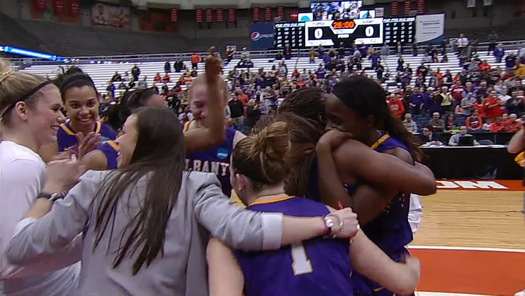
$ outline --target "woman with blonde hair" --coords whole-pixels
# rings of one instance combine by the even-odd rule
[[[232,152],[237,142],[246,136],[243,133],[223,124],[219,125],[225,135],[224,140],[219,143],[205,149],[195,150],[187,154],[187,164],[186,169],[193,171],[212,172],[216,174],[222,186],[223,193],[229,196],[232,192],[230,181],[229,166],[229,160]],[[197,78],[193,82],[189,90],[190,104],[190,109],[194,119],[184,124],[184,132],[188,133],[212,127],[211,116],[212,113],[211,104],[215,98],[209,96],[206,85],[205,80]],[[220,87],[221,96],[226,106],[229,96],[229,92],[224,82]],[[223,120],[225,120],[223,111]]]
[[[46,165],[37,153],[42,146],[54,143],[57,139],[57,131],[65,119],[61,111],[62,105],[59,89],[43,77],[23,72],[18,72],[11,68],[8,61],[0,59],[0,124],[3,135],[0,144],[0,214],[2,221],[0,225],[0,251],[4,251],[15,232],[15,225],[31,207],[39,195],[43,187],[46,170]],[[76,288],[77,280],[80,269],[78,264],[71,265],[77,260],[72,261],[62,255],[79,251],[74,242],[60,249],[61,256],[50,257],[46,260],[36,260],[23,267],[11,265],[1,256],[0,277],[4,295],[73,295]]]

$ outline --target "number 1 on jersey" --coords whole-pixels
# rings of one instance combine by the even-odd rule
[[[300,243],[295,243],[297,244],[292,244],[291,249],[291,254],[293,262],[292,264],[292,268],[295,276],[314,272],[310,261],[307,257],[304,246]]]

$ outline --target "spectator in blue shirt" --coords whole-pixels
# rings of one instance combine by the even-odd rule
[[[498,44],[493,52],[493,56],[495,57],[496,61],[496,63],[501,63],[503,58],[505,54],[505,51],[501,44]]]

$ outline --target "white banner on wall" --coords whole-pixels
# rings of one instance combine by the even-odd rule
[[[445,14],[433,14],[431,15],[418,15],[416,18],[416,35],[415,37],[416,43],[433,42],[437,42],[442,40],[444,35],[445,19]]]
[[[484,6],[490,6],[494,3],[493,2],[492,0],[484,0]]]
[[[106,26],[122,28],[128,28],[130,24],[130,12],[129,8],[125,7],[114,6],[106,4],[101,3],[97,3],[92,7],[91,14],[91,21],[93,26]]]
[[[467,8],[475,8],[476,6],[476,0],[467,0]]]
[[[375,17],[380,18],[384,17],[384,8],[382,7],[378,7],[380,8],[375,8]]]

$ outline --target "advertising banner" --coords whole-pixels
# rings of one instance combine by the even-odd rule
[[[252,24],[250,32],[251,32],[250,36],[251,40],[251,49],[270,49],[274,47],[274,27],[272,23],[267,24]]]
[[[433,42],[438,42],[443,40],[444,36],[445,18],[445,14],[434,14],[430,15],[418,15],[416,18],[416,43]]]

